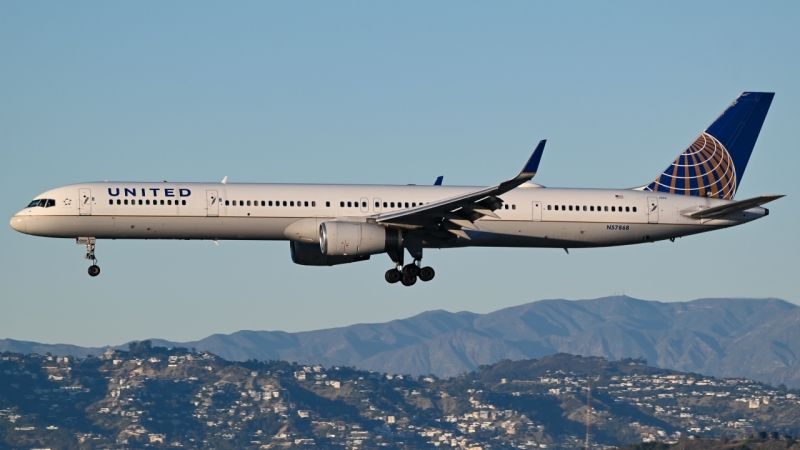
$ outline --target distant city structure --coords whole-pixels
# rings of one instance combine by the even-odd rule
[[[723,379],[654,368],[631,361],[610,362],[600,358],[560,354],[537,360],[505,361],[456,377],[414,376],[274,361],[230,363],[210,353],[155,347],[145,342],[132,344],[129,351],[108,350],[101,356],[80,359],[47,355],[0,354],[0,429],[10,430],[5,438],[12,447],[38,448],[91,446],[101,448],[126,448],[147,445],[192,448],[269,448],[303,446],[358,448],[454,448],[473,449],[540,448],[589,449],[641,442],[677,444],[693,436],[748,437],[769,429],[780,440],[800,425],[800,393],[740,379]],[[577,395],[586,390],[586,404]]]
[[[591,450],[592,446],[592,383],[592,375],[587,376],[587,398],[586,421],[586,435],[585,446],[586,450]]]

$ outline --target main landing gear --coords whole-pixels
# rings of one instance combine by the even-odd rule
[[[413,263],[403,266],[403,254],[401,250],[389,254],[396,266],[397,267],[389,270],[385,273],[385,278],[387,282],[393,284],[399,281],[405,286],[411,286],[415,284],[418,279],[425,282],[432,280],[435,275],[434,269],[430,267],[421,267],[421,254],[419,259],[415,258]]]
[[[77,238],[77,244],[84,244],[87,252],[84,256],[85,259],[92,261],[92,265],[88,269],[88,273],[91,277],[95,277],[100,274],[100,269],[97,263],[97,259],[95,255],[95,238]]]

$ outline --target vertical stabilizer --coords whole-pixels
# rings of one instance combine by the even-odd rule
[[[643,188],[650,191],[727,199],[733,199],[741,180],[775,93],[744,92],[740,95],[684,152],[651,183]]]

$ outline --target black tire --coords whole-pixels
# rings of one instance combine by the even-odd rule
[[[417,276],[411,277],[406,277],[404,274],[401,281],[404,286],[411,286],[415,284],[417,280]]]
[[[433,268],[429,267],[425,267],[421,269],[420,268],[419,278],[420,280],[425,282],[429,281],[433,279],[435,275],[435,272]]]
[[[99,266],[95,265],[93,265],[88,268],[88,272],[91,277],[95,277],[99,275],[100,274],[100,270]]]
[[[393,284],[396,283],[401,280],[402,276],[402,274],[399,270],[395,269],[391,269],[386,272],[385,276],[385,280],[389,283]]]
[[[413,263],[412,263],[403,267],[403,268],[402,272],[404,277],[412,278],[418,276],[419,272],[419,269],[417,265]]]

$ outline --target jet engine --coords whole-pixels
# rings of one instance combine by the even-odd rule
[[[294,241],[290,241],[290,248],[292,261],[296,264],[307,266],[330,266],[350,263],[367,260],[371,257],[368,255],[359,255],[331,256],[321,253],[319,244],[308,244]]]
[[[349,222],[325,222],[320,225],[320,249],[323,255],[335,256],[371,255],[401,248],[403,239],[401,230],[391,229],[371,223]]]

